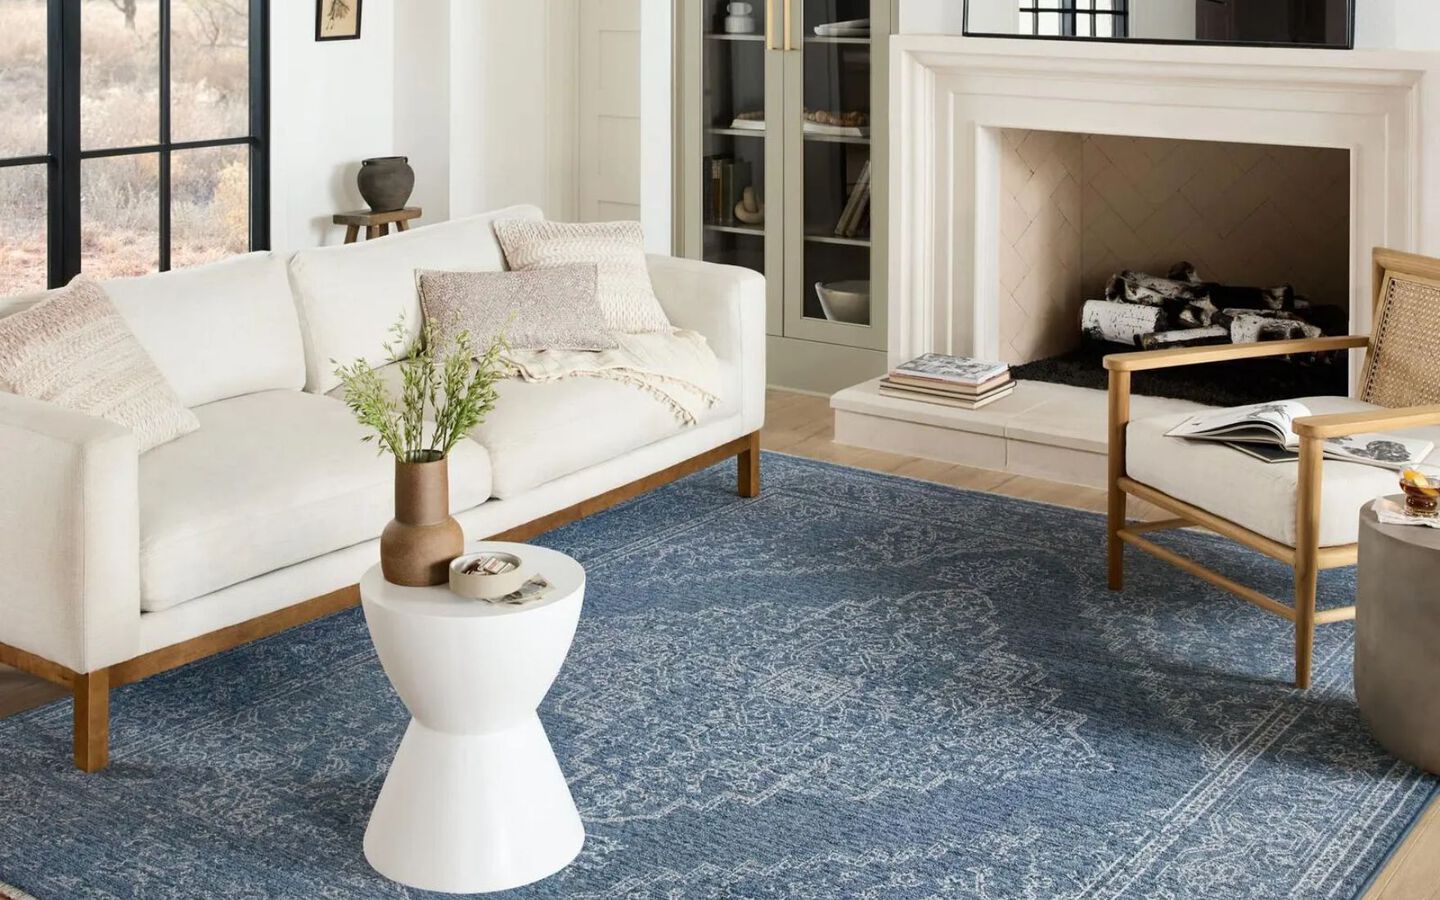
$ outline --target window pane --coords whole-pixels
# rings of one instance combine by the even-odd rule
[[[47,11],[45,0],[0,0],[0,158],[44,154],[47,149]]]
[[[1038,13],[1039,21],[1037,34],[1045,36],[1053,36],[1062,34],[1061,25],[1061,13]]]
[[[83,0],[81,7],[81,128],[83,149],[104,149],[157,143],[159,136],[159,43],[158,38],[159,0]]]
[[[248,135],[249,72],[248,55],[249,3],[245,0],[173,0],[171,29],[172,107],[171,135],[175,141],[204,140]]]
[[[152,153],[142,155],[101,158],[82,161],[81,175],[81,267],[85,273],[99,279],[144,274],[158,270],[158,157]]]
[[[237,146],[175,152],[172,156],[171,266],[177,268],[194,265],[245,252],[249,249],[249,147]]]
[[[1110,15],[1097,16],[1096,25],[1096,35],[1102,37],[1111,37],[1115,36],[1113,31],[1114,21],[1114,17]]]
[[[46,220],[47,170],[46,166],[16,166],[0,168],[0,297],[45,288],[47,283],[46,260],[47,225]]]

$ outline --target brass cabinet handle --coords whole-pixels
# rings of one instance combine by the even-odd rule
[[[784,4],[783,11],[784,50],[789,51],[794,49],[792,42],[792,31],[791,10],[792,0],[783,0]]]
[[[773,5],[774,0],[765,0],[765,50],[771,50],[775,49],[773,39],[774,14]]]

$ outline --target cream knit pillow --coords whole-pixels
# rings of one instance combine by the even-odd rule
[[[182,403],[98,284],[80,275],[64,290],[28,308],[0,320],[0,385],[20,396],[46,401],[73,411],[102,418],[128,428],[137,435],[140,453],[200,428],[198,420]]]
[[[597,297],[607,324],[612,330],[627,333],[670,332],[671,326],[653,290],[648,271],[641,227],[638,222],[567,223],[522,219],[497,220],[494,226],[510,269],[521,271],[587,263],[597,266]]]

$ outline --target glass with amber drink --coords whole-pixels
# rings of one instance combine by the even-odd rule
[[[1403,470],[1401,474],[1400,485],[1406,499],[1406,513],[1412,516],[1428,518],[1440,515],[1440,467],[1423,465]]]

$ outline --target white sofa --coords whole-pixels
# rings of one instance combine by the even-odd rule
[[[0,391],[0,660],[72,687],[76,697],[76,763],[88,771],[105,765],[109,689],[353,604],[359,575],[378,558],[378,534],[393,514],[393,462],[378,455],[339,398],[333,361],[361,358],[383,366],[386,333],[402,312],[418,328],[414,269],[499,269],[504,263],[490,224],[497,218],[541,216],[534,207],[517,207],[363,243],[284,254],[257,252],[203,267],[105,283],[115,304],[202,426],[198,431],[139,455],[134,437],[122,426]],[[495,412],[451,455],[451,509],[470,539],[501,535],[519,540],[731,455],[739,457],[741,492],[758,491],[758,435],[764,411],[764,282],[750,270],[654,256],[649,263],[655,290],[673,324],[703,333],[723,364],[722,402],[695,426],[685,427],[655,399],[619,383],[585,378],[550,384],[504,381]],[[0,317],[36,302],[33,297],[0,299]]]

